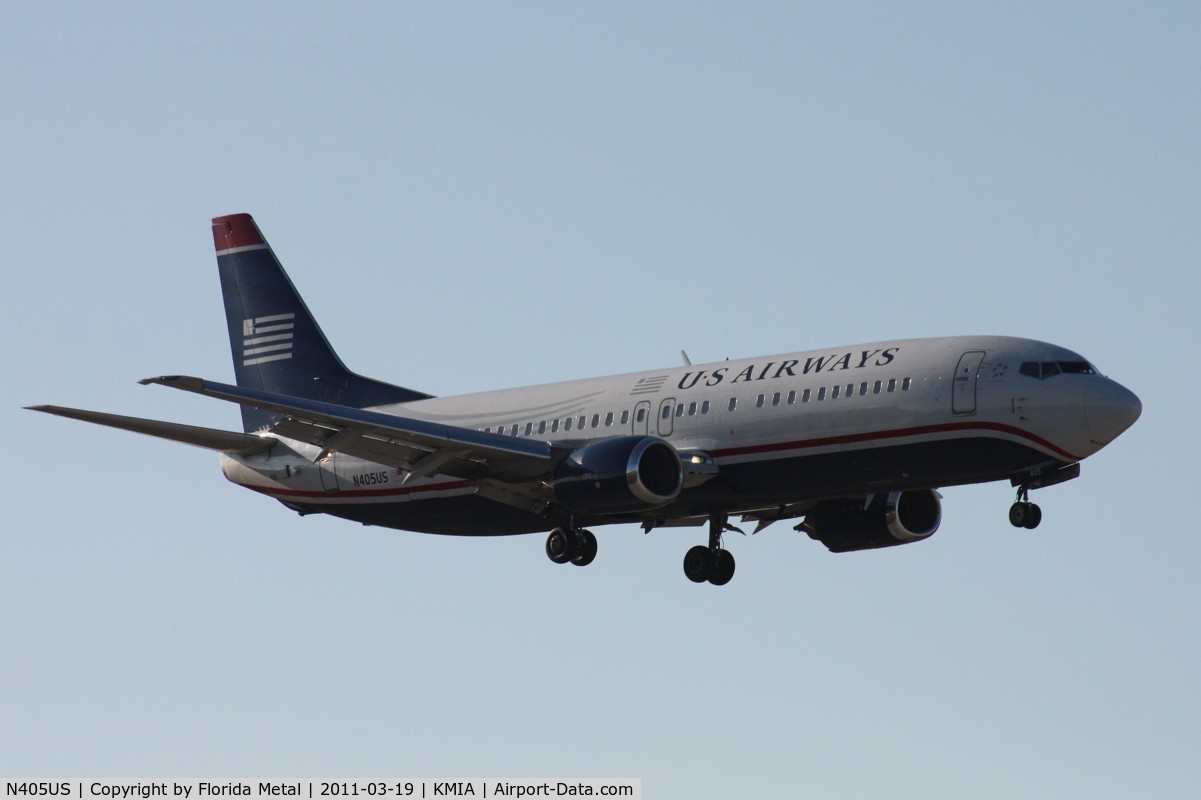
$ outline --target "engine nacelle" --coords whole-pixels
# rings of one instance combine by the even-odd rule
[[[646,510],[662,506],[675,500],[682,488],[684,472],[679,454],[674,447],[662,439],[652,436],[624,436],[592,442],[574,451],[556,467],[552,482],[556,501],[568,511],[583,514],[607,514]]]
[[[820,541],[832,552],[848,552],[906,544],[926,539],[938,529],[941,521],[941,503],[938,493],[933,490],[926,489],[873,496],[865,505],[864,499],[845,499],[825,502],[807,516],[803,527],[812,539]]]

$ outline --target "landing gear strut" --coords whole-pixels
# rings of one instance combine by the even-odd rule
[[[1029,490],[1027,486],[1023,485],[1018,488],[1016,501],[1009,509],[1009,521],[1014,527],[1032,529],[1038,527],[1042,518],[1042,512],[1038,505],[1028,501]]]
[[[570,528],[556,528],[549,534],[546,544],[546,552],[551,561],[558,564],[570,562],[578,566],[587,566],[595,559],[598,547],[595,536],[589,530]]]
[[[690,549],[685,555],[683,566],[686,577],[696,583],[708,582],[714,585],[724,585],[730,581],[735,571],[735,559],[729,552],[721,547],[721,534],[727,527],[727,514],[714,514],[710,516],[709,545],[698,545]]]

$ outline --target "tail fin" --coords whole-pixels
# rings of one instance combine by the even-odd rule
[[[423,399],[429,395],[366,378],[349,371],[336,355],[249,213],[213,218],[212,226],[237,385],[358,408]],[[273,423],[279,416],[242,406],[244,430],[255,431]]]

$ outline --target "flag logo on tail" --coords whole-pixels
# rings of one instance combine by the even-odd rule
[[[243,320],[243,367],[292,358],[294,318],[294,312],[247,319]]]

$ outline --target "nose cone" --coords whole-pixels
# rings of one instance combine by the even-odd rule
[[[1131,426],[1141,415],[1142,407],[1141,402],[1135,394],[1114,381],[1103,379],[1091,383],[1086,391],[1085,400],[1085,414],[1089,430],[1095,442],[1100,445],[1106,445]]]

